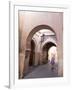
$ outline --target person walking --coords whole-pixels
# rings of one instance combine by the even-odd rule
[[[54,71],[55,67],[54,69],[55,63],[55,55],[53,55],[51,59],[51,71]]]

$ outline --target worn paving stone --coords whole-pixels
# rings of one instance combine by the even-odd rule
[[[47,63],[48,64],[41,65],[35,68],[32,72],[28,74],[24,77],[25,79],[30,78],[47,78],[54,77],[58,77],[58,75],[57,71],[58,73],[57,66],[56,64],[55,67],[54,71],[51,70],[51,65]]]

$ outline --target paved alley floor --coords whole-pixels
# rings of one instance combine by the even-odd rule
[[[25,79],[30,78],[43,78],[54,77],[58,77],[58,75],[57,71],[58,73],[57,66],[56,64],[55,67],[54,71],[51,70],[51,65],[47,63],[48,64],[40,65],[34,69],[29,73],[25,76],[24,77]]]

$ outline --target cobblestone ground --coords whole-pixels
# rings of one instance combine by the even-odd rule
[[[40,65],[34,69],[29,73],[25,76],[24,77],[25,79],[30,78],[43,78],[54,77],[58,77],[58,73],[56,72],[58,72],[57,65],[54,66],[54,70],[52,72],[51,68],[52,66],[51,65],[47,63],[48,64]]]

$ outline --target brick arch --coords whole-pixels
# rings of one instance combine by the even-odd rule
[[[42,29],[46,29],[50,30],[55,33],[55,37],[56,36],[56,32],[55,31],[51,26],[47,25],[39,25],[35,27],[34,27],[29,34],[26,40],[27,41],[26,44],[26,48],[30,49],[30,43],[32,38],[35,33]]]

